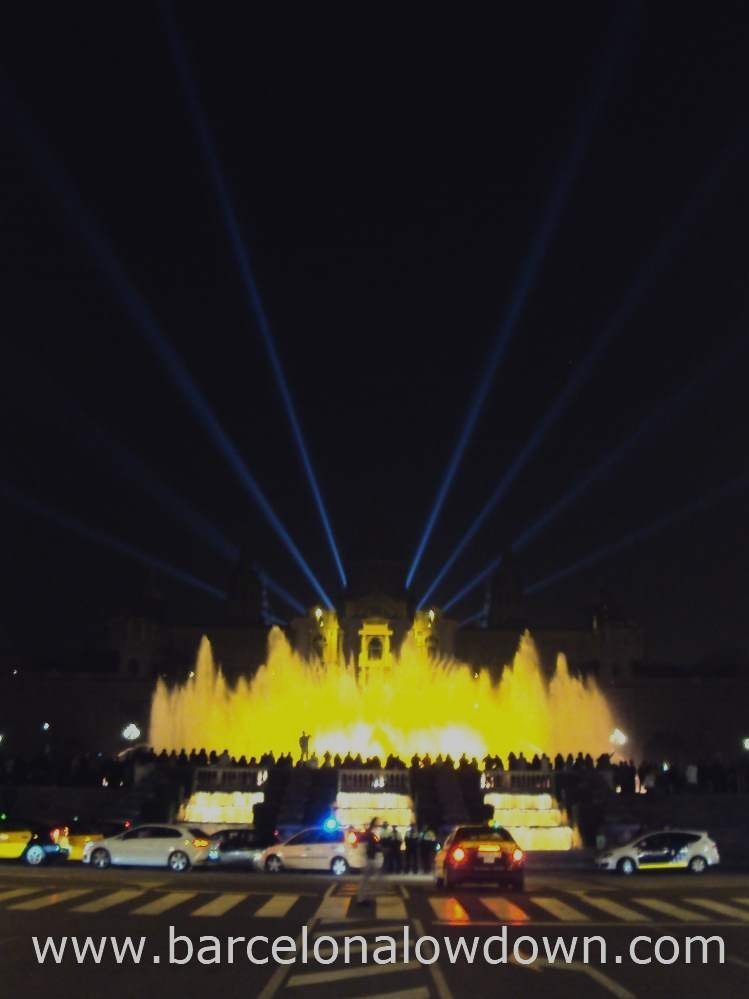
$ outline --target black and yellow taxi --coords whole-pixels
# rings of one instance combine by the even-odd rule
[[[437,886],[451,888],[459,884],[471,882],[490,883],[503,887],[507,886],[519,891],[524,888],[524,853],[507,830],[500,826],[467,825],[458,827],[449,834],[437,854],[435,862]]]
[[[38,866],[51,860],[66,860],[69,853],[68,830],[66,826],[37,821],[6,817],[0,819],[0,860],[21,860],[31,866]]]

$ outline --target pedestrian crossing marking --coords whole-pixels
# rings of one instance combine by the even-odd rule
[[[286,915],[298,899],[299,895],[287,894],[275,894],[254,913],[255,917],[266,918],[281,918]]]
[[[167,892],[160,897],[137,908],[132,910],[132,914],[139,915],[158,915],[169,910],[194,897],[196,892],[174,891],[176,892]]]
[[[404,901],[401,897],[394,895],[392,896],[380,897],[376,899],[376,919],[396,920],[401,919],[405,921],[408,918]]]
[[[53,906],[91,892],[92,888],[84,889],[70,889],[33,899],[10,906],[9,909],[14,910],[32,911]]]
[[[403,964],[368,966],[304,974],[293,976],[287,982],[287,987],[294,987],[325,984],[351,979],[378,976],[384,974],[424,970],[422,965],[417,961],[413,961]]]
[[[0,892],[0,901],[4,901],[30,894],[38,891],[38,887],[31,888],[28,887],[24,888],[19,888],[7,890]]]
[[[217,917],[221,916],[248,898],[248,894],[243,892],[224,892],[212,900],[199,907],[190,913],[192,917]]]
[[[705,917],[704,915],[687,908],[677,906],[657,898],[636,897],[633,901],[648,908],[682,922],[705,922]]]
[[[324,898],[316,913],[316,918],[321,920],[334,921],[345,920],[351,903],[351,898],[343,896],[330,895]]]
[[[734,919],[738,919],[744,922],[749,922],[749,913],[737,907],[712,899],[688,898],[684,900],[693,905],[704,908],[724,916]]]
[[[586,922],[590,921],[590,916],[581,912],[560,899],[547,896],[531,896],[530,901],[541,908],[547,911],[556,918],[561,921],[570,922]]]
[[[430,904],[438,920],[453,923],[462,923],[470,921],[470,917],[466,911],[456,898],[452,897],[447,898],[441,897],[429,898]]]
[[[144,889],[122,889],[85,903],[79,906],[74,907],[73,911],[77,912],[92,913],[100,912],[113,907],[132,900],[144,894]]]
[[[647,922],[651,921],[649,916],[640,913],[616,901],[604,897],[590,896],[581,893],[577,896],[579,900],[586,904],[618,919],[625,922]]]
[[[480,902],[487,908],[502,922],[510,923],[527,921],[531,918],[527,912],[508,899],[501,896],[493,896],[491,897],[481,897]]]

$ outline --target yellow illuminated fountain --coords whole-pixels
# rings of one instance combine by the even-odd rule
[[[546,681],[532,637],[524,634],[513,661],[495,684],[487,670],[477,670],[454,660],[435,660],[411,632],[387,670],[365,671],[341,660],[328,664],[302,659],[291,647],[282,631],[274,627],[269,634],[267,662],[251,677],[230,685],[214,662],[209,640],[202,640],[193,677],[171,689],[159,680],[151,707],[150,742],[156,750],[206,749],[258,757],[267,752],[297,754],[302,730],[311,733],[310,751],[321,757],[324,752],[385,757],[392,753],[407,761],[413,755],[473,756],[544,753],[607,752],[614,722],[605,699],[594,681],[571,676],[564,655],[559,656],[551,679]]]

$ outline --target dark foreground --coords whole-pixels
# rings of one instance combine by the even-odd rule
[[[164,997],[249,996],[385,996],[417,999],[496,995],[511,996],[723,996],[749,993],[749,875],[717,872],[699,878],[681,874],[641,875],[628,880],[585,873],[530,873],[524,894],[504,894],[490,888],[466,887],[454,892],[438,891],[425,878],[386,880],[377,885],[374,904],[362,910],[354,904],[355,876],[335,881],[312,874],[268,876],[236,871],[196,871],[180,877],[159,871],[125,870],[98,872],[72,865],[34,870],[12,866],[0,867],[0,977],[3,995],[105,996],[112,999],[142,994]],[[99,965],[90,957],[79,965],[70,938],[59,965],[51,956],[40,966],[32,942],[66,936],[101,944],[102,938],[144,940],[139,964],[129,954],[118,964],[107,939]],[[513,944],[521,935],[520,962],[530,955],[534,939],[543,952],[543,937],[570,942],[579,937],[573,963],[540,961],[525,968],[513,957]],[[288,935],[279,956],[288,960],[305,935],[310,963],[252,965],[246,956],[247,941],[254,936],[253,952],[258,960],[269,957],[272,940]],[[436,938],[443,952],[439,962],[426,966],[414,959],[414,942],[424,934]],[[399,946],[397,963],[379,966],[371,960],[376,936],[392,937]],[[679,947],[679,957],[670,965],[636,964],[630,958],[630,943],[640,935],[635,952],[642,961],[654,955],[655,939],[667,935],[661,954],[669,961]],[[708,964],[703,964],[701,943],[692,944],[691,964],[685,961],[687,937],[723,937],[725,962],[720,964],[718,943],[708,943]],[[454,947],[461,936],[469,948],[477,937],[475,963],[448,961],[446,937]],[[350,963],[345,965],[342,940],[345,934],[363,936],[370,960],[361,965],[361,940],[351,942]],[[192,945],[193,959],[184,964],[170,963],[170,933],[190,938],[174,943],[174,957],[183,961]],[[321,961],[328,961],[337,945],[341,955],[329,965],[315,961],[311,953],[320,934],[327,938],[317,945]],[[590,944],[590,964],[582,962],[583,936],[603,938]],[[402,948],[407,927],[411,959],[404,964]],[[421,957],[431,960],[433,943],[424,943]],[[233,963],[229,963],[230,937],[244,938],[234,942]],[[508,963],[489,964],[501,958],[506,944]],[[382,961],[391,955],[386,948],[378,953]],[[606,948],[606,963],[601,963],[601,946]]]

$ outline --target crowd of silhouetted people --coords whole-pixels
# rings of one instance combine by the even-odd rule
[[[549,756],[541,753],[528,758],[522,753],[509,753],[506,758],[490,754],[480,759],[463,755],[456,760],[449,755],[414,755],[407,762],[392,754],[384,758],[357,754],[306,753],[294,758],[291,753],[276,754],[269,752],[258,757],[234,756],[226,750],[220,752],[197,749],[159,752],[141,746],[112,757],[101,753],[40,753],[30,757],[0,753],[0,785],[95,786],[117,788],[131,786],[138,778],[138,767],[184,770],[211,767],[252,768],[295,768],[402,771],[415,770],[456,770],[461,774],[492,775],[496,787],[503,782],[496,776],[504,773],[536,775],[577,775],[584,778],[596,773],[615,793],[677,792],[730,793],[749,791],[749,753],[737,760],[727,761],[721,758],[697,759],[691,763],[643,760],[638,765],[632,760],[613,759],[613,754],[602,754],[596,760],[588,753]]]

